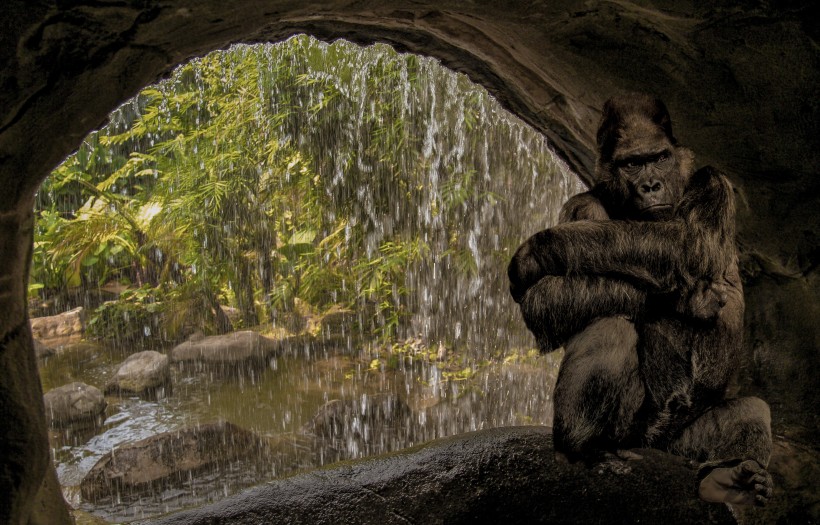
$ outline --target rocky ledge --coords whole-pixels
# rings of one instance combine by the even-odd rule
[[[542,427],[512,427],[480,431],[435,441],[406,451],[361,461],[340,464],[269,483],[207,506],[140,523],[144,525],[256,524],[262,523],[322,524],[493,523],[513,524],[640,523],[689,524],[736,523],[727,506],[701,502],[695,495],[695,473],[685,460],[654,450],[636,450],[643,458],[615,468],[591,467],[555,462],[549,429]]]

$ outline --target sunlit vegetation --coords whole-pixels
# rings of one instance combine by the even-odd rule
[[[177,69],[167,80],[145,89],[111,115],[107,126],[89,136],[78,151],[55,170],[38,193],[34,259],[29,287],[33,312],[52,313],[82,304],[90,309],[88,328],[94,335],[140,342],[179,340],[194,328],[215,334],[243,327],[286,324],[291,315],[343,307],[361,313],[363,329],[387,339],[407,331],[409,315],[426,308],[428,316],[441,315],[442,303],[430,300],[431,285],[452,291],[448,305],[504,288],[503,267],[522,232],[508,239],[496,233],[504,224],[526,215],[530,223],[543,227],[569,189],[544,145],[527,149],[539,137],[521,124],[500,116],[494,100],[463,77],[444,71],[431,81],[432,61],[396,53],[384,45],[364,50],[343,42],[328,46],[302,36],[276,46],[239,46],[198,59]],[[517,164],[488,158],[488,152],[499,150],[530,158]],[[443,114],[459,128],[454,132],[438,129]],[[511,200],[507,192],[518,186],[529,200]],[[492,282],[480,276],[489,267]]]

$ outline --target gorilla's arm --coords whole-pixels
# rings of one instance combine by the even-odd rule
[[[526,325],[535,337],[540,350],[545,353],[563,346],[571,337],[580,332],[592,321],[597,318],[619,316],[635,319],[641,315],[645,306],[646,294],[629,283],[621,280],[597,276],[582,276],[546,276],[542,278],[524,294],[519,304]]]
[[[644,291],[652,293],[664,293],[675,289],[684,257],[684,224],[679,220],[660,223],[629,222],[621,221],[581,221],[557,226],[533,235],[515,253],[508,269],[512,296],[518,301],[522,300],[527,290],[545,276],[589,276],[596,275],[626,280]]]
[[[692,175],[674,220],[658,222],[596,221],[585,220],[563,224],[535,234],[518,249],[508,268],[512,294],[517,303],[523,301],[528,290],[545,276],[600,276],[624,280],[644,292],[663,293],[691,286],[699,279],[720,279],[734,258],[734,205],[732,191],[728,180],[712,168],[704,168]]]
[[[542,352],[549,352],[563,345],[569,338],[578,333],[596,318],[619,315],[634,318],[642,312],[646,294],[624,280],[595,276],[544,276],[518,299],[525,323],[535,337]],[[610,218],[599,200],[590,192],[584,192],[571,198],[563,205],[558,222],[563,223],[584,220],[606,221]]]

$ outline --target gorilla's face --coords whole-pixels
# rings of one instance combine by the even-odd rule
[[[627,204],[631,218],[642,220],[666,220],[672,217],[683,193],[686,182],[681,170],[676,148],[662,131],[649,120],[622,129],[611,162],[612,177],[620,181],[620,186],[628,191]]]

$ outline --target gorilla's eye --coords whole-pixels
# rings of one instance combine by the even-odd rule
[[[643,166],[643,164],[641,161],[633,159],[625,162],[621,167],[624,172],[628,174],[634,174],[639,172]]]
[[[657,158],[657,162],[665,162],[671,158],[671,155],[667,152],[662,152]]]

